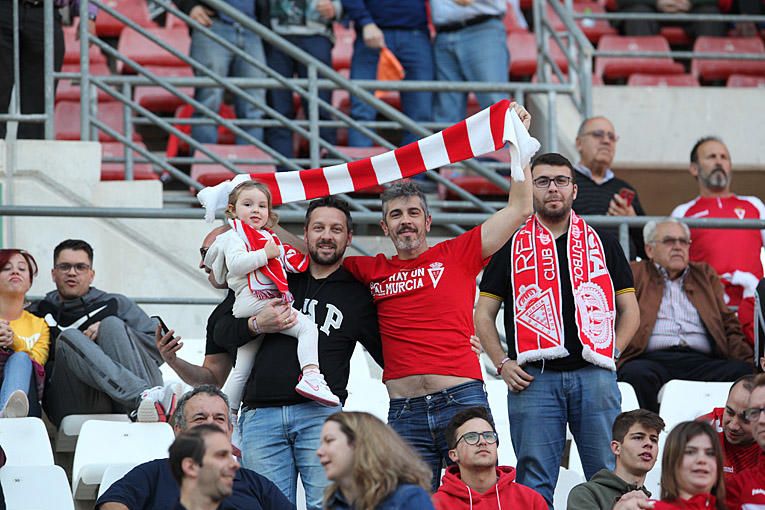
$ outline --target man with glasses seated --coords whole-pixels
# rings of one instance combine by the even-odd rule
[[[95,276],[92,247],[83,240],[67,239],[54,248],[54,265],[51,274],[57,289],[47,294],[43,300],[32,305],[30,312],[45,319],[50,329],[53,342],[45,369],[46,379],[43,407],[50,420],[58,427],[64,417],[74,414],[129,412],[139,407],[138,418],[142,421],[158,421],[173,411],[177,388],[173,386],[161,387],[163,380],[159,368],[162,360],[154,341],[156,322],[127,297],[120,294],[108,293],[91,286]]]
[[[753,351],[743,334],[738,320],[723,300],[723,287],[714,269],[704,262],[689,262],[690,232],[687,226],[672,218],[667,218],[658,222],[652,220],[644,228],[644,238],[648,260],[631,263],[640,311],[640,327],[620,359],[619,380],[630,383],[635,389],[641,408],[659,412],[657,396],[660,388],[671,379],[703,381],[733,381],[753,371]]]
[[[518,460],[518,482],[539,492],[551,507],[566,439],[566,424],[570,427],[582,458],[585,474],[588,479],[603,468],[614,469],[614,460],[608,440],[613,422],[621,410],[620,393],[617,385],[615,358],[628,344],[639,323],[631,272],[626,257],[614,237],[594,230],[570,209],[577,195],[576,174],[571,163],[559,154],[549,153],[537,157],[531,164],[534,214],[492,258],[483,275],[475,316],[477,336],[508,387],[508,411],[513,444]],[[508,339],[508,353],[501,347],[495,320],[503,301],[505,334]]]
[[[753,437],[760,451],[760,456],[756,465],[735,474],[731,477],[726,479],[726,500],[728,510],[755,510],[765,508],[765,451],[765,375],[761,374],[754,379],[753,388],[749,397],[747,409],[743,412],[744,418],[751,424]]]
[[[574,211],[580,215],[641,216],[645,214],[636,191],[629,183],[616,177],[611,167],[615,157],[616,146],[619,138],[612,123],[605,117],[598,116],[586,119],[580,126],[576,138],[576,146],[580,159],[575,166],[578,190],[573,206]],[[640,256],[644,258],[644,249],[640,229],[630,229],[630,259]],[[619,231],[615,228],[601,230],[617,236]]]
[[[698,418],[698,420],[707,421],[717,430],[719,439],[723,452],[724,462],[723,469],[726,482],[734,475],[748,468],[756,465],[760,456],[760,448],[754,440],[752,433],[752,425],[745,415],[753,385],[754,375],[750,374],[740,378],[731,385],[724,408],[714,408],[712,412]]]
[[[455,415],[445,429],[446,441],[450,448],[448,454],[454,465],[448,467],[439,489],[433,496],[433,501],[437,510],[455,510],[477,508],[514,508],[528,510],[545,510],[549,507],[540,494],[529,488],[515,482],[515,469],[510,466],[498,466],[498,436],[486,409],[482,407],[473,407],[463,410]]]

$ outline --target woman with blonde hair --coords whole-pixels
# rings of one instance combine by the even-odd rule
[[[668,435],[662,460],[661,491],[661,500],[653,505],[655,510],[686,510],[705,509],[726,510],[722,452],[720,444],[714,429],[707,422],[690,421],[677,424]]]
[[[320,447],[317,454],[331,483],[325,492],[324,507],[329,510],[428,510],[434,508],[429,494],[431,471],[404,440],[383,422],[371,414],[363,412],[340,412],[328,417],[322,430]]]

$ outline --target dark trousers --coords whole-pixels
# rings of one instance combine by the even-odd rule
[[[727,27],[726,23],[714,21],[696,21],[698,22],[674,23],[670,24],[682,26],[688,35],[693,38],[700,36],[708,36],[723,37],[727,35]],[[658,21],[652,20],[624,20],[622,23],[622,34],[628,36],[641,36],[656,35],[660,32],[661,25]],[[653,5],[638,4],[628,6],[618,9],[623,13],[647,13],[657,12]],[[720,14],[718,7],[713,4],[704,4],[692,7],[688,14]]]
[[[271,69],[288,78],[295,76],[302,78],[307,78],[306,66],[279,50],[270,45],[266,45],[266,56],[268,65]],[[331,54],[333,45],[330,39],[321,35],[311,36],[287,36],[286,39],[325,64],[331,65]],[[293,141],[293,131],[285,127],[266,128],[266,143],[283,155],[289,158],[294,158]],[[267,95],[269,105],[278,112],[290,119],[295,119],[295,110],[293,100],[293,91],[286,89],[270,89]],[[336,130],[332,128],[322,128],[319,135],[331,144],[335,144]],[[319,97],[328,103],[331,103],[331,89],[324,89],[319,91]],[[319,107],[319,120],[332,120],[331,115]],[[302,101],[306,119],[308,119],[308,101]]]
[[[20,93],[20,110],[22,114],[44,113],[44,7],[34,6],[19,0],[18,5],[19,33]],[[10,108],[11,93],[14,85],[13,2],[9,0],[0,0],[0,113],[7,113]],[[54,67],[57,72],[61,70],[64,54],[64,42],[59,13],[54,10]],[[16,138],[25,139],[44,139],[44,123],[20,123]],[[6,127],[4,122],[0,122],[0,138],[5,138]]]
[[[618,371],[618,380],[631,384],[634,388],[641,408],[659,412],[658,393],[662,386],[669,381],[675,379],[710,382],[718,382],[733,381],[742,376],[753,372],[752,363],[734,360],[716,358],[690,349],[675,348],[666,350],[647,352],[625,363]]]

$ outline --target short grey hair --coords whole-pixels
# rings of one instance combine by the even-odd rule
[[[655,235],[657,227],[662,224],[672,223],[681,225],[686,236],[690,239],[691,236],[689,227],[684,223],[673,217],[667,217],[660,220],[652,220],[647,223],[646,224],[643,229],[643,238],[646,245],[655,241]]]
[[[384,220],[388,211],[387,203],[398,198],[406,198],[415,196],[419,198],[426,216],[430,216],[428,205],[425,195],[415,183],[411,181],[399,181],[386,188],[381,195],[382,207],[382,215]]]
[[[183,431],[188,430],[188,424],[185,415],[185,406],[190,399],[200,394],[203,394],[220,398],[224,401],[227,410],[229,410],[228,416],[229,424],[234,424],[234,418],[230,411],[230,407],[229,400],[226,394],[221,391],[217,386],[210,384],[204,384],[194,388],[190,391],[186,393],[178,400],[175,411],[171,419],[173,426]]]

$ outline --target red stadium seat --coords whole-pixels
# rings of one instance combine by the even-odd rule
[[[171,158],[180,155],[185,155],[189,154],[189,148],[188,144],[175,135],[171,133],[168,138],[166,150],[166,157]],[[223,145],[235,144],[235,135],[228,129],[222,125],[218,125],[218,144]],[[175,118],[183,119],[192,117],[194,110],[193,106],[186,104],[179,107],[175,113]],[[221,104],[218,114],[225,119],[235,119],[235,113],[232,107],[226,104]],[[173,127],[188,135],[191,134],[191,124],[178,124]]]
[[[594,86],[605,85],[601,77],[597,75],[593,74],[591,77],[591,84]],[[559,83],[557,76],[553,73],[551,73],[551,83]],[[538,73],[532,77],[532,83],[539,83]]]
[[[101,181],[125,180],[125,167],[124,163],[110,162],[102,162],[101,169]],[[156,180],[160,177],[154,172],[150,163],[133,163],[133,180]],[[107,143],[102,143],[102,158],[124,158],[125,152],[125,146],[120,143],[112,142]],[[133,155],[134,160],[143,159],[143,156],[134,150]],[[144,143],[137,143],[141,148],[146,149]]]
[[[660,35],[666,38],[668,42],[671,46],[690,46],[693,41],[682,27],[678,26],[665,26],[660,28]]]
[[[626,78],[633,73],[658,74],[681,74],[685,71],[683,65],[674,61],[668,56],[666,57],[636,58],[624,57],[600,57],[596,58],[595,73],[605,79],[617,79]],[[635,52],[639,51],[670,52],[669,43],[662,36],[653,36],[633,37],[613,35],[604,35],[598,43],[598,51],[620,51]]]
[[[378,155],[389,151],[390,149],[378,146],[366,147],[344,147],[336,146],[335,149],[349,158],[354,161]],[[378,195],[384,191],[383,187],[379,185],[372,186],[372,187],[354,191],[354,194],[373,195]]]
[[[56,104],[55,111],[56,140],[80,140],[80,102],[63,101]],[[123,126],[124,113],[122,104],[116,102],[98,103],[98,108],[97,119],[118,133],[124,133]],[[97,129],[98,135],[98,140],[102,142],[115,140],[103,131]],[[134,131],[133,136],[133,141],[141,141],[141,136]]]
[[[689,87],[698,87],[700,85],[696,77],[690,74],[651,75],[638,73],[630,76],[627,82],[627,86],[656,86]]]
[[[352,55],[353,53],[353,45],[355,38],[355,31],[339,23],[334,23],[335,44],[332,51],[332,66],[335,71],[343,69],[350,69]]]
[[[735,38],[697,37],[692,51],[702,53],[712,53],[749,54],[755,53],[762,54],[764,60],[725,60],[693,59],[691,67],[692,73],[704,81],[727,79],[730,75],[735,74],[761,76],[765,75],[765,46],[759,37],[743,38]]]
[[[72,80],[64,79],[60,79],[56,89],[56,102],[63,101],[75,101],[79,102],[81,99],[81,94],[79,84],[74,85]],[[108,76],[110,71],[106,63],[91,63],[89,75],[100,76]],[[104,91],[96,87],[99,102],[103,102],[114,101],[115,99]],[[75,65],[71,64],[65,64],[62,68],[62,72],[80,72],[79,64]]]
[[[603,35],[610,34],[616,34],[617,30],[612,27],[607,20],[600,19],[596,20],[583,18],[585,19],[577,19],[576,23],[580,28],[588,39],[595,45]],[[574,12],[579,13],[604,13],[606,9],[600,4],[589,0],[588,2],[574,3],[573,8]],[[550,5],[547,5],[547,17],[556,32],[561,32],[565,30],[563,23]]]
[[[77,39],[76,26],[70,27],[63,27],[64,42],[65,50],[63,64],[73,64],[80,65],[80,41]],[[89,61],[90,65],[101,64],[106,64],[107,60],[101,51],[99,47],[92,44],[89,48]]]
[[[493,197],[506,199],[507,195],[507,191],[503,190],[483,177],[474,175],[462,175],[449,178],[450,181],[473,195],[486,198]],[[442,199],[449,200],[463,200],[457,194],[442,185],[439,185],[439,194]],[[511,178],[507,177],[508,181]]]
[[[149,11],[145,0],[106,0],[106,5],[112,8],[143,27],[150,28],[156,27],[156,24],[151,20]],[[125,25],[104,11],[100,11],[96,20],[96,32],[99,37],[118,37],[125,27]]]
[[[526,27],[522,26],[516,15],[515,10],[509,5],[507,5],[506,12],[503,20],[506,30],[508,34],[514,32],[527,32],[529,31]]]
[[[152,111],[161,112],[173,112],[185,102],[170,92],[159,86],[137,86],[135,89],[134,100],[140,105]],[[178,67],[146,66],[147,71],[159,76],[166,77],[190,77],[194,74],[189,67]],[[177,87],[185,94],[192,97],[194,91],[192,87]]]
[[[140,65],[151,65],[171,67],[189,67],[186,63],[150,40],[143,35],[131,29],[125,29],[120,37],[117,50]],[[182,54],[188,56],[190,45],[190,37],[186,27],[177,27],[172,29],[162,28],[146,29],[151,33]],[[117,70],[122,74],[132,74],[135,70],[119,61]]]
[[[507,43],[510,54],[510,75],[512,79],[516,79],[524,77],[530,77],[536,72],[538,51],[536,45],[536,36],[532,33],[524,33],[516,32],[508,35],[507,39]],[[562,51],[554,41],[550,40],[549,47],[554,60],[563,72],[567,72],[568,68],[568,62]]]
[[[727,83],[727,87],[765,87],[765,76],[749,76],[733,74],[728,77]]]
[[[207,144],[203,146],[227,160],[242,159],[271,160],[271,156],[256,147],[248,145],[226,145]],[[196,163],[191,166],[190,177],[206,186],[213,186],[233,177],[234,173],[221,165]],[[275,173],[276,167],[272,164],[242,164],[236,163],[236,167],[248,173]],[[194,158],[209,159],[205,154],[198,150],[194,154]]]

